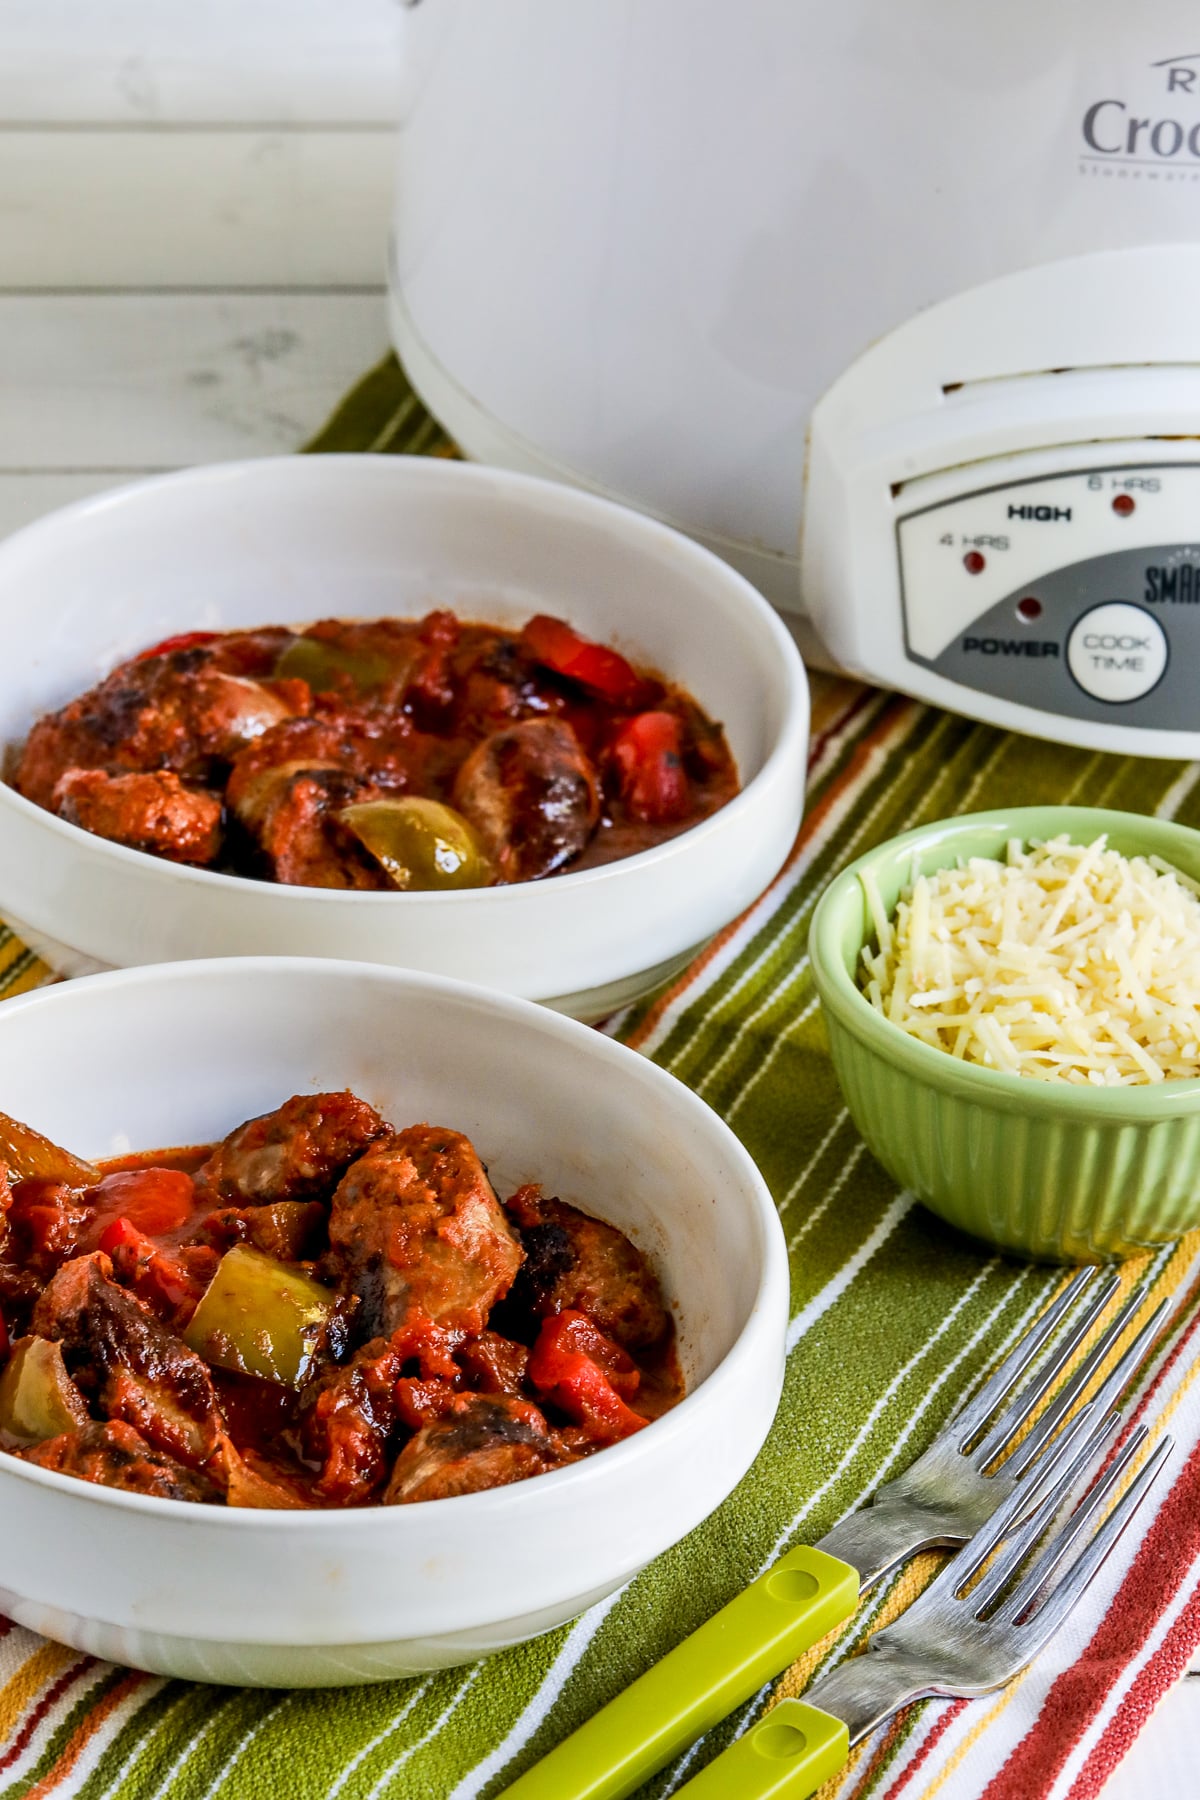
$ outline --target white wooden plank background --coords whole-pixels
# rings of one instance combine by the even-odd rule
[[[398,91],[400,0],[0,0],[0,535],[58,506],[138,475],[197,462],[290,451],[317,429],[349,385],[386,351],[383,276]],[[1105,1800],[1188,1800],[1199,1791],[1200,1678],[1179,1683],[1105,1790]]]
[[[118,479],[124,472],[294,449],[340,396],[386,347],[381,294],[369,292],[215,292],[207,293],[0,295],[0,467],[10,472],[112,470]]]
[[[34,128],[0,131],[0,290],[76,287],[86,251],[87,280],[92,287],[201,289],[235,286],[378,287],[384,267],[386,218],[392,180],[392,133],[382,130],[354,131],[341,127],[309,130],[248,129],[165,131],[157,128],[45,132]]]
[[[317,429],[349,385],[387,350],[383,274],[395,144],[400,8],[393,0],[151,0],[0,0],[0,532],[134,475],[191,463],[289,451]]]
[[[391,125],[396,112],[396,0],[102,0],[4,0],[0,12],[0,119],[8,123],[59,124],[73,128],[92,123],[234,123]]]

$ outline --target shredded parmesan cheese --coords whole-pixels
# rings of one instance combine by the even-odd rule
[[[862,988],[868,999],[889,1020],[922,1041],[969,1062],[1038,1078],[1110,1087],[1200,1076],[1200,886],[1156,858],[1123,857],[1101,837],[1084,847],[1062,837],[1026,847],[1010,840],[1003,861],[975,857],[929,876],[914,874],[890,921],[873,877],[863,876],[863,889],[876,940],[862,952]]]

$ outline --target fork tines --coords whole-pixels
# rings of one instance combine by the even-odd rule
[[[1038,1546],[1086,1465],[1101,1446],[1091,1434],[1086,1408],[1048,1452],[1045,1468],[1035,1478],[1040,1494],[1031,1512],[1028,1494],[1013,1493],[988,1525],[930,1586],[943,1599],[967,1600],[972,1616],[994,1628],[1019,1627],[1022,1631],[1022,1658],[1032,1657],[1056,1630],[1119,1539],[1172,1448],[1173,1439],[1164,1436],[1097,1528],[1095,1523],[1126,1477],[1147,1439],[1147,1427],[1138,1427],[1105,1473],[1046,1542]],[[1108,1439],[1116,1429],[1120,1418],[1111,1414],[1103,1436]],[[1001,1545],[1002,1552],[973,1586],[974,1579]]]
[[[1031,1655],[1056,1631],[1123,1533],[1172,1448],[1173,1440],[1165,1435],[1073,1562],[1067,1562],[1072,1550],[1081,1541],[1123,1480],[1149,1435],[1145,1426],[1139,1427],[1099,1483],[1090,1490],[1078,1508],[1044,1548],[995,1613],[997,1624],[1024,1627],[1035,1641]]]
[[[1045,1395],[1053,1389],[1077,1351],[1096,1325],[1120,1285],[1116,1273],[1090,1266],[1079,1271],[955,1420],[962,1450],[980,1470],[1000,1459],[1017,1440]],[[1005,1474],[1016,1480],[1039,1458],[1090,1387],[1145,1303],[1145,1289],[1135,1289],[1078,1368],[1006,1463]],[[1139,1366],[1171,1305],[1165,1299],[1148,1319],[1095,1393],[1092,1417],[1097,1430],[1134,1370]],[[1039,1354],[1056,1336],[1051,1352],[1038,1364]],[[1017,1392],[1025,1373],[1036,1364],[1032,1378]]]

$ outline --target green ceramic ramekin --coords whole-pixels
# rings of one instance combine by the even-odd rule
[[[1200,1078],[1110,1089],[1044,1082],[962,1062],[910,1036],[877,1013],[855,984],[860,951],[873,933],[859,874],[871,869],[889,914],[914,870],[928,873],[971,855],[1002,857],[1008,839],[1046,839],[1066,833],[1074,842],[1091,843],[1101,832],[1123,854],[1155,854],[1200,881],[1200,832],[1153,817],[1075,807],[1028,807],[938,821],[892,839],[855,861],[829,885],[814,914],[808,947],[838,1076],[851,1115],[871,1152],[897,1181],[954,1226],[1003,1248],[1045,1261],[1098,1261],[1134,1254],[1200,1225]]]

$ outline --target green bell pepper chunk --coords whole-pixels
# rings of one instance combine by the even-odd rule
[[[89,1421],[88,1409],[64,1366],[61,1344],[38,1337],[27,1337],[17,1342],[0,1378],[0,1431],[27,1442],[41,1441],[77,1430]]]
[[[340,810],[339,821],[354,834],[399,889],[409,891],[440,891],[487,886],[492,879],[492,870],[475,829],[460,812],[435,800],[414,796],[358,802]]]
[[[183,1335],[185,1342],[210,1365],[272,1381],[284,1386],[297,1387],[310,1367],[336,1305],[336,1295],[304,1273],[242,1243],[227,1251]]]
[[[394,663],[381,651],[340,646],[315,637],[297,636],[279,655],[273,673],[276,678],[298,678],[306,681],[313,692],[329,691],[347,678],[358,691],[365,691],[379,687],[396,671]]]

